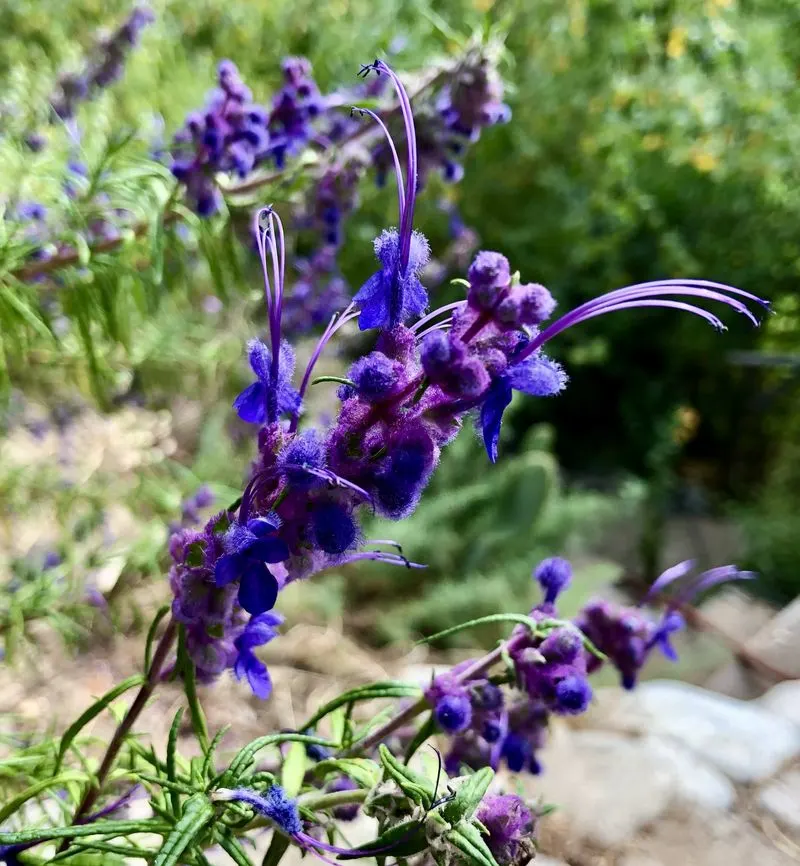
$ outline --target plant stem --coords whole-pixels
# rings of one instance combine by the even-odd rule
[[[369,792],[363,788],[356,790],[347,790],[325,793],[321,793],[315,792],[302,796],[298,800],[298,805],[314,810],[328,809],[343,805],[348,805],[356,803],[363,803],[366,799]]]
[[[88,786],[72,820],[73,826],[85,818],[94,805],[111,770],[120,750],[134,723],[146,705],[160,679],[160,674],[177,634],[177,624],[171,618],[156,648],[146,678],[129,709],[118,726],[109,744],[96,776],[96,784]],[[70,842],[64,839],[59,850],[64,850]]]
[[[431,706],[426,698],[422,697],[414,703],[406,707],[382,725],[347,749],[339,753],[337,757],[351,757],[370,751],[395,731],[407,724]],[[523,628],[514,633],[510,639],[474,662],[456,675],[456,682],[463,683],[484,673],[496,664],[502,660],[503,652],[513,648],[517,642],[524,639],[527,633]]]

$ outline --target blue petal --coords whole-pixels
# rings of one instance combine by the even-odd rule
[[[415,274],[409,272],[402,281],[401,321],[405,321],[413,317],[421,315],[428,306],[428,296],[427,291]]]
[[[225,586],[239,578],[242,572],[244,565],[244,560],[239,554],[227,554],[220,557],[215,566],[215,585],[219,587]]]
[[[484,443],[489,457],[492,462],[496,462],[498,454],[498,444],[503,414],[506,408],[510,404],[512,397],[512,388],[504,378],[498,378],[490,387],[485,400],[481,408],[480,422]]]
[[[248,556],[260,562],[275,563],[282,562],[289,557],[289,550],[285,541],[276,537],[264,537],[253,544],[248,551]]]
[[[248,344],[248,353],[250,365],[254,373],[260,381],[265,382],[269,380],[272,359],[270,349],[262,342],[258,340],[251,340]]]
[[[241,392],[234,401],[233,406],[242,420],[249,423],[263,424],[266,419],[265,394],[264,386],[260,381],[252,384]]]
[[[280,518],[276,515],[270,515],[270,516],[254,518],[248,521],[247,528],[257,539],[273,533],[281,526]]]
[[[391,287],[386,278],[384,271],[379,271],[368,279],[353,299],[361,308],[359,319],[359,330],[365,330],[387,326],[389,321],[389,298]]]
[[[546,356],[539,354],[531,357],[522,362],[511,367],[507,370],[506,375],[512,388],[533,396],[540,397],[551,396],[557,394],[566,386],[567,376],[559,364]]]
[[[254,695],[262,700],[270,696],[272,689],[272,684],[266,665],[250,651],[247,650],[239,654],[233,671],[239,680],[246,678]]]
[[[253,615],[257,615],[269,610],[274,606],[277,599],[279,589],[277,580],[269,571],[263,563],[249,561],[244,572],[241,577],[238,598],[241,605],[245,610]]]
[[[234,644],[237,649],[241,651],[268,643],[278,635],[275,628],[283,623],[284,617],[279,614],[271,612],[267,612],[251,618],[241,635],[235,639]]]

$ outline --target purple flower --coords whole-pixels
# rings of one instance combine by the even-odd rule
[[[386,230],[375,240],[375,254],[382,268],[368,280],[354,297],[354,301],[360,308],[359,326],[361,330],[376,328],[392,328],[423,312],[428,305],[427,293],[419,279],[419,274],[430,259],[430,248],[424,236],[413,230],[413,217],[417,192],[417,146],[416,133],[410,101],[401,81],[394,71],[381,60],[361,69],[364,76],[373,70],[379,75],[387,75],[394,85],[398,97],[405,130],[407,159],[405,180],[393,140],[382,121],[370,111],[362,110],[379,124],[393,156],[398,191],[399,229]]]
[[[430,258],[430,248],[424,236],[415,230],[411,235],[409,252],[404,264],[402,259],[401,239],[396,229],[390,229],[383,232],[375,241],[375,254],[381,264],[381,270],[368,279],[354,297],[354,301],[361,307],[359,326],[361,330],[392,327],[422,313],[428,305],[427,293],[419,279],[419,274]]]
[[[358,360],[351,368],[348,375],[354,384],[359,395],[369,401],[378,401],[386,399],[401,391],[404,385],[403,377],[404,367],[400,362],[392,360],[381,352],[375,351]]]
[[[219,789],[216,793],[216,799],[244,802],[249,805],[259,814],[267,818],[281,831],[287,835],[295,837],[302,833],[302,825],[296,801],[288,796],[282,787],[276,784],[270,787],[263,795],[249,789],[242,788],[233,790]]]
[[[233,641],[238,654],[233,670],[238,679],[246,679],[256,697],[263,699],[268,698],[272,690],[272,683],[266,666],[253,652],[254,648],[266,644],[278,635],[276,629],[285,619],[279,614],[268,612],[253,617],[248,623],[241,635]]]
[[[543,560],[534,571],[533,576],[540,585],[545,594],[544,604],[553,604],[561,592],[568,587],[572,579],[572,567],[568,560],[558,557],[554,557]]]
[[[260,517],[248,521],[247,525],[233,524],[225,537],[226,554],[220,557],[215,566],[215,584],[223,588],[234,581],[239,580],[239,602],[246,611],[254,615],[261,614],[274,606],[279,590],[279,582],[267,565],[282,562],[288,558],[290,552],[285,542],[277,536],[279,525],[274,519]]]
[[[512,399],[514,389],[532,396],[540,397],[555,396],[565,387],[567,380],[566,374],[558,363],[539,353],[511,366],[492,383],[481,406],[480,419],[481,431],[488,456],[492,462],[496,462],[498,455],[498,446],[503,414]]]
[[[524,866],[536,855],[535,835],[535,818],[533,813],[517,795],[497,795],[491,794],[484,797],[476,813],[476,817],[488,831],[487,844],[499,866]]]
[[[250,365],[258,380],[240,393],[233,404],[240,418],[249,423],[262,424],[268,421],[274,422],[281,413],[292,413],[298,410],[300,403],[300,397],[290,382],[294,369],[294,352],[288,342],[284,341],[280,344],[277,366],[273,356],[265,344],[257,340],[253,340],[247,345]]]
[[[472,719],[472,706],[467,693],[453,694],[443,696],[436,704],[434,714],[437,722],[445,732],[452,734],[462,731],[469,727]]]
[[[279,453],[278,460],[288,482],[295,488],[309,489],[320,486],[323,481],[315,471],[324,470],[325,462],[324,444],[317,430],[311,429],[295,435],[291,442]]]
[[[311,525],[314,539],[317,546],[327,554],[338,555],[343,553],[354,545],[358,538],[358,527],[349,508],[337,501],[322,501],[315,504],[311,513]]]

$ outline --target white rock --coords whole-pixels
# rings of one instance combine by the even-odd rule
[[[623,724],[627,728],[674,739],[715,766],[736,782],[749,783],[760,781],[774,774],[784,762],[800,753],[800,732],[791,723],[754,702],[744,702],[676,681],[659,680],[644,683],[625,701],[620,702],[617,712],[624,715]]]
[[[567,820],[571,837],[605,848],[613,848],[631,839],[640,828],[657,818],[668,808],[676,792],[675,773],[659,754],[643,741],[630,739],[617,734],[593,731],[580,731],[566,737],[557,738],[553,747],[547,749],[543,757],[546,772],[539,778],[526,777],[524,783],[530,796],[543,795],[544,801],[557,805],[559,815]]]
[[[767,786],[759,793],[759,804],[778,820],[792,829],[800,831],[800,770],[792,770]]]
[[[677,804],[700,808],[712,812],[726,812],[731,808],[736,798],[736,792],[734,786],[724,774],[683,747],[657,737],[649,737],[644,744],[670,768],[674,775],[675,783],[675,799]]]
[[[761,705],[770,711],[786,719],[800,727],[800,680],[793,680],[780,683],[771,688],[760,700]]]

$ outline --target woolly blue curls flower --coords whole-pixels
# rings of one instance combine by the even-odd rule
[[[716,315],[692,303],[678,299],[686,297],[721,302],[748,318],[756,326],[760,323],[743,302],[732,296],[739,296],[769,309],[768,302],[748,292],[723,284],[702,280],[668,279],[637,284],[609,292],[583,304],[558,319],[542,331],[522,339],[505,373],[494,380],[481,407],[480,423],[485,445],[490,458],[495,462],[503,413],[511,400],[513,389],[534,396],[549,396],[560,392],[566,384],[567,378],[560,365],[541,354],[541,348],[562,331],[598,316],[614,312],[638,308],[656,308],[677,309],[700,317],[722,332],[726,327]]]
[[[403,174],[396,148],[383,122],[369,109],[357,109],[360,113],[368,115],[379,124],[388,141],[395,167],[398,187],[399,229],[386,229],[375,241],[375,254],[382,268],[366,281],[353,299],[360,308],[359,325],[361,330],[394,327],[423,312],[428,304],[427,293],[418,276],[430,259],[430,247],[425,237],[413,229],[413,219],[417,188],[417,146],[415,126],[409,98],[397,74],[384,61],[376,60],[373,64],[362,67],[361,74],[365,76],[371,71],[389,76],[396,89],[404,122],[407,146],[407,164],[404,190]]]

